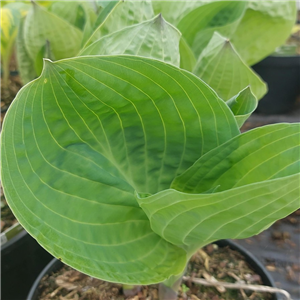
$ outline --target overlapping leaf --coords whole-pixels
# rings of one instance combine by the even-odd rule
[[[299,173],[300,167],[300,142],[300,129],[299,124],[277,124],[262,127],[247,132],[234,138],[208,153],[197,161],[194,165],[181,175],[174,180],[172,187],[178,190],[193,193],[202,193],[211,188],[218,186],[218,191],[221,191],[262,181],[283,177]]]
[[[152,0],[153,9],[155,13],[156,14],[157,14],[161,13],[166,20],[172,24],[176,25],[175,26],[179,23],[181,19],[191,11],[204,4],[205,4],[205,1],[198,0],[184,1],[158,1]]]
[[[152,19],[135,25],[133,25],[111,34],[106,35],[95,42],[81,52],[80,55],[99,55],[128,54],[154,58],[179,66],[180,57],[179,52],[179,48],[180,32],[174,27],[163,19],[161,15],[159,15]]]
[[[249,67],[245,64],[228,39],[221,36],[217,33],[215,33],[207,46],[201,54],[193,71],[193,73],[200,77],[216,91],[223,100],[228,100],[250,84],[251,90],[259,100],[267,92],[266,86],[257,74]]]
[[[79,52],[82,38],[82,32],[77,28],[66,21],[51,13],[33,2],[33,8],[29,11],[25,20],[23,32],[26,49],[32,60],[35,61],[39,51],[45,45],[47,40],[49,42],[55,59],[60,59],[74,56]]]
[[[29,54],[26,48],[25,43],[23,31],[24,29],[24,19],[20,20],[19,29],[17,36],[16,46],[17,50],[17,54],[18,68],[23,85],[24,84],[25,84],[36,78],[37,75],[35,69],[35,65],[33,60]]]
[[[190,47],[186,42],[184,38],[182,37],[181,37],[179,46],[180,56],[180,67],[184,69],[192,72],[196,64],[196,59],[193,52]]]
[[[55,1],[51,6],[49,10],[49,11],[63,19],[74,26],[82,30],[84,26],[85,22],[85,12],[83,8],[83,5],[89,5],[90,3],[91,2],[83,3],[76,1]]]
[[[257,234],[269,226],[275,221],[286,216],[295,210],[299,208],[299,185],[300,175],[298,174],[245,186],[211,194],[192,194],[184,193],[174,190],[166,190],[147,198],[138,198],[140,204],[146,213],[151,223],[151,228],[158,234],[168,241],[179,246],[186,247],[187,251],[192,254],[197,248],[219,239],[230,238],[245,238]]]
[[[249,6],[242,20],[232,38],[233,43],[238,52],[248,65],[252,65],[259,61],[268,55],[275,51],[276,47],[284,43],[291,33],[291,30],[295,22],[296,16],[296,2],[288,0],[289,1],[264,0],[265,1],[256,0],[254,1],[249,1]]]
[[[203,5],[191,11],[181,19],[177,26],[185,39],[193,51],[196,57],[198,57],[209,42],[215,31],[229,38],[235,31],[241,19],[247,6],[247,1],[214,1]]]
[[[238,94],[226,102],[227,104],[231,109],[236,119],[239,126],[241,128],[244,123],[256,109],[258,103],[257,99],[252,93],[250,87],[247,87]]]
[[[91,36],[86,43],[84,47],[85,48],[100,38],[106,35],[122,29],[125,27],[133,25],[150,19],[154,17],[154,14],[150,0],[132,1],[134,0],[122,0],[117,3],[112,2],[112,6],[105,18],[100,25],[96,28],[94,32]]]
[[[203,156],[190,168],[175,179],[171,186],[173,189],[163,191],[155,195],[145,198],[138,196],[138,201],[150,220],[152,229],[166,240],[178,246],[185,246],[188,252],[193,252],[196,248],[218,239],[231,238],[245,238],[257,234],[272,224],[276,220],[284,217],[299,208],[300,150],[300,124],[278,124],[255,129],[234,138]]]
[[[159,61],[129,56],[102,57],[98,56],[88,56],[48,63],[41,77],[24,87],[15,100],[5,118],[1,144],[2,178],[6,197],[14,213],[27,231],[32,235],[51,253],[76,268],[95,277],[131,284],[145,284],[162,281],[171,275],[181,273],[186,263],[186,251],[166,241],[153,232],[148,219],[134,197],[135,191],[143,193],[155,193],[169,187],[174,177],[190,167],[198,157],[239,134],[237,124],[229,108],[207,85],[191,74]]]

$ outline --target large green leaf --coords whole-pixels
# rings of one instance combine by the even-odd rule
[[[194,165],[181,175],[174,180],[172,187],[178,190],[191,193],[202,193],[214,187],[218,187],[218,191],[221,191],[258,182],[282,177],[292,175],[300,172],[300,124],[276,124],[255,129],[242,134],[214,149],[198,160]]]
[[[32,60],[35,61],[40,50],[46,43],[48,41],[55,59],[60,59],[74,56],[79,52],[82,38],[82,32],[77,28],[66,21],[46,10],[33,2],[33,6],[26,17],[24,25],[24,38],[26,49]]]
[[[184,193],[174,190],[166,190],[147,198],[138,198],[140,204],[146,213],[151,223],[151,228],[158,234],[168,241],[176,245],[185,247],[190,255],[199,247],[219,239],[230,238],[245,238],[257,234],[268,227],[275,221],[286,216],[300,207],[299,202],[299,194],[300,190],[299,186],[300,174],[290,176],[249,185],[211,194],[190,194]]]
[[[235,96],[230,99],[226,102],[227,104],[231,109],[234,114],[238,124],[241,128],[244,123],[250,116],[255,110],[257,107],[258,102],[256,97],[255,97],[251,91],[250,87],[248,86],[243,90]]]
[[[179,66],[180,57],[179,52],[179,42],[181,34],[177,29],[163,19],[160,14],[151,20],[127,27],[121,30],[105,36],[101,38],[83,50],[79,55],[99,55],[128,54],[154,58]]]
[[[150,19],[154,17],[154,14],[150,0],[143,0],[139,1],[129,0],[122,0],[117,3],[112,2],[112,7],[108,6],[108,13],[102,23],[96,28],[94,32],[85,44],[84,48],[88,46],[100,38],[106,35],[114,32],[124,28]]]
[[[215,31],[229,38],[233,34],[242,18],[242,17],[247,6],[247,1],[214,1],[196,8],[183,17],[177,26],[188,44],[192,49],[196,57],[198,57],[209,42]]]
[[[267,90],[266,86],[260,78],[251,68],[247,66],[236,51],[231,43],[228,39],[221,36],[215,32],[207,47],[203,51],[200,56],[193,71],[192,72],[202,79],[216,91],[223,100],[228,100],[250,84],[251,89],[257,99],[261,99]]]
[[[183,271],[187,258],[184,250],[165,241],[152,231],[149,221],[135,199],[135,193],[155,193],[169,187],[174,177],[188,168],[203,154],[239,134],[235,119],[227,105],[203,82],[190,73],[163,62],[132,56],[87,56],[64,60],[53,63],[47,61],[45,69],[40,77],[23,88],[11,106],[4,121],[1,147],[2,177],[5,195],[14,213],[26,230],[33,236],[50,252],[72,266],[95,277],[131,284],[157,282],[164,280]]]
[[[259,0],[255,0],[253,1],[249,1],[249,6],[242,20],[232,38],[233,43],[238,52],[248,65],[252,65],[259,61],[268,55],[275,51],[276,47],[280,46],[289,37],[296,18],[296,5],[295,1]]]

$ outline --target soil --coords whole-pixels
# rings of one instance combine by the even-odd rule
[[[15,97],[17,93],[22,86],[19,75],[11,75],[7,86],[1,85],[1,124],[2,124],[4,116],[8,108],[12,101]]]
[[[5,231],[7,229],[16,223],[17,221],[15,218],[8,205],[6,202],[3,192],[2,187],[1,190],[1,232]]]
[[[1,126],[3,121],[4,116],[12,101],[22,86],[22,84],[19,75],[11,75],[8,82],[8,86],[1,85]],[[3,192],[2,186],[1,189],[1,233],[7,229],[17,222],[14,216],[6,202]],[[14,60],[12,60],[11,69],[12,74],[16,73],[15,69],[16,69]]]
[[[39,286],[40,294],[39,300],[65,300],[69,299],[78,300],[158,300],[158,285],[142,286],[140,291],[134,296],[125,297],[122,292],[122,285],[103,281],[88,276],[75,270],[68,266],[64,266],[59,271],[43,277]],[[186,275],[190,277],[212,279],[212,277],[219,281],[232,282],[243,281],[250,284],[262,284],[260,276],[254,272],[246,262],[241,254],[227,247],[219,247],[215,244],[211,244],[200,250],[192,257],[187,269]],[[242,290],[218,289],[211,287],[206,287],[195,284],[191,282],[183,282],[179,291],[178,300],[238,300],[240,299],[263,300],[271,299],[270,294],[263,294],[251,291]]]

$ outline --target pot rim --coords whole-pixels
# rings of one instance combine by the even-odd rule
[[[224,240],[220,240],[210,243],[212,244],[216,244],[221,247],[229,246],[230,249],[235,250],[241,253],[245,257],[245,261],[249,263],[252,268],[260,275],[265,285],[272,287],[276,287],[275,283],[273,279],[267,270],[259,260],[251,253],[246,249],[231,240],[225,239]],[[47,274],[54,271],[54,272],[61,268],[64,264],[63,262],[55,258],[53,258],[44,268],[36,279],[30,290],[26,300],[37,300],[38,295],[37,293],[39,284],[42,278]],[[278,294],[272,294],[272,300],[279,300]]]

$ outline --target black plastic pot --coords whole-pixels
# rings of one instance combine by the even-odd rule
[[[224,247],[229,246],[233,250],[240,252],[244,256],[246,261],[255,271],[260,276],[262,280],[264,285],[270,286],[272,287],[276,287],[274,281],[265,268],[255,257],[244,248],[229,240],[221,240],[213,243],[217,244],[220,247]],[[32,287],[28,295],[27,300],[39,300],[39,293],[38,289],[40,281],[45,275],[50,274],[57,271],[63,266],[62,262],[54,258],[43,270],[37,278]],[[272,294],[272,300],[279,300],[276,294]]]
[[[294,55],[296,56],[270,56],[260,62],[252,67],[262,78],[268,84],[268,92],[259,102],[256,112],[264,114],[281,114],[286,113],[292,110],[295,104],[297,96],[300,94],[300,56]]]
[[[36,278],[46,265],[53,257],[45,250],[24,230],[23,230],[13,237],[1,246],[1,300],[24,300],[28,294],[29,291]]]

